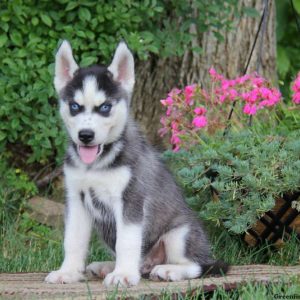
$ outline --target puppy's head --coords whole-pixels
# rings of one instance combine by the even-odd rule
[[[65,40],[61,45],[56,55],[55,64],[55,72],[54,85],[60,99],[60,112],[69,134],[72,140],[76,146],[77,152],[83,162],[87,164],[93,163],[102,152],[105,144],[111,143],[117,140],[123,132],[127,120],[129,103],[134,85],[134,62],[133,57],[126,44],[122,42],[118,45],[111,63],[108,67],[100,65],[84,68],[80,68],[75,61],[72,52],[70,44]]]

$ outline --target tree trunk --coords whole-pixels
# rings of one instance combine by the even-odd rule
[[[174,87],[180,88],[187,84],[200,83],[204,85],[208,80],[208,69],[213,65],[219,73],[220,72],[229,78],[232,78],[243,74],[260,21],[260,17],[249,17],[242,14],[240,18],[236,20],[231,31],[221,32],[225,41],[219,42],[211,31],[201,34],[197,34],[197,38],[193,42],[193,46],[200,46],[204,52],[200,55],[187,50],[182,57],[172,57],[164,59],[153,55],[149,57],[148,61],[138,62],[136,69],[136,84],[132,102],[133,114],[135,118],[141,125],[144,131],[152,143],[159,145],[163,142],[156,132],[160,127],[159,121],[163,110],[159,100],[165,98],[168,92]],[[261,67],[258,71],[264,76],[274,81],[277,79],[276,72],[275,1],[270,0],[266,31],[263,40]],[[242,0],[238,3],[240,11],[243,6],[251,7],[255,7],[259,14],[263,13],[264,0]],[[249,67],[248,72],[252,72],[256,70],[259,50],[260,36],[259,37]],[[192,27],[190,30],[197,33],[197,29]]]

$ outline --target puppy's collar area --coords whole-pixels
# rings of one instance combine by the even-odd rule
[[[104,146],[103,144],[98,144],[100,145],[89,146],[85,146],[77,145],[77,152],[82,162],[86,164],[90,164],[92,163],[102,154]]]

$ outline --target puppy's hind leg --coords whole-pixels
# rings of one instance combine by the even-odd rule
[[[180,281],[180,280],[198,278],[202,273],[202,268],[198,263],[193,261],[186,257],[185,253],[186,251],[186,237],[189,231],[188,225],[185,225],[172,230],[164,235],[162,238],[164,242],[165,246],[166,256],[166,260],[167,264],[163,264],[155,266],[152,270],[150,274],[150,279],[155,280]]]
[[[150,274],[150,279],[157,280],[178,281],[186,279],[190,279],[197,278],[203,275],[213,274],[216,275],[224,275],[228,269],[228,265],[222,262],[213,260],[210,253],[210,246],[205,234],[200,224],[196,222],[173,229],[162,237],[165,245],[166,257],[166,264],[161,264],[154,267]]]

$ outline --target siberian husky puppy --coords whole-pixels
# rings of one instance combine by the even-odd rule
[[[159,154],[147,143],[129,114],[130,100],[135,81],[133,56],[124,42],[119,43],[110,66],[97,65],[81,69],[74,60],[70,44],[65,40],[61,45],[56,55],[54,84],[60,100],[60,113],[70,138],[64,165],[66,192],[66,207],[64,249],[65,258],[59,270],[51,272],[45,280],[50,283],[69,283],[83,280],[85,272],[103,277],[105,286],[116,285],[130,286],[138,284],[142,274],[147,273],[153,279],[176,281],[200,277],[203,273],[226,273],[227,265],[215,261],[211,256],[210,245],[205,232],[198,218],[187,205],[180,189],[160,158]],[[98,231],[101,238],[116,256],[115,262],[95,262],[85,267],[91,233],[93,227]]]

